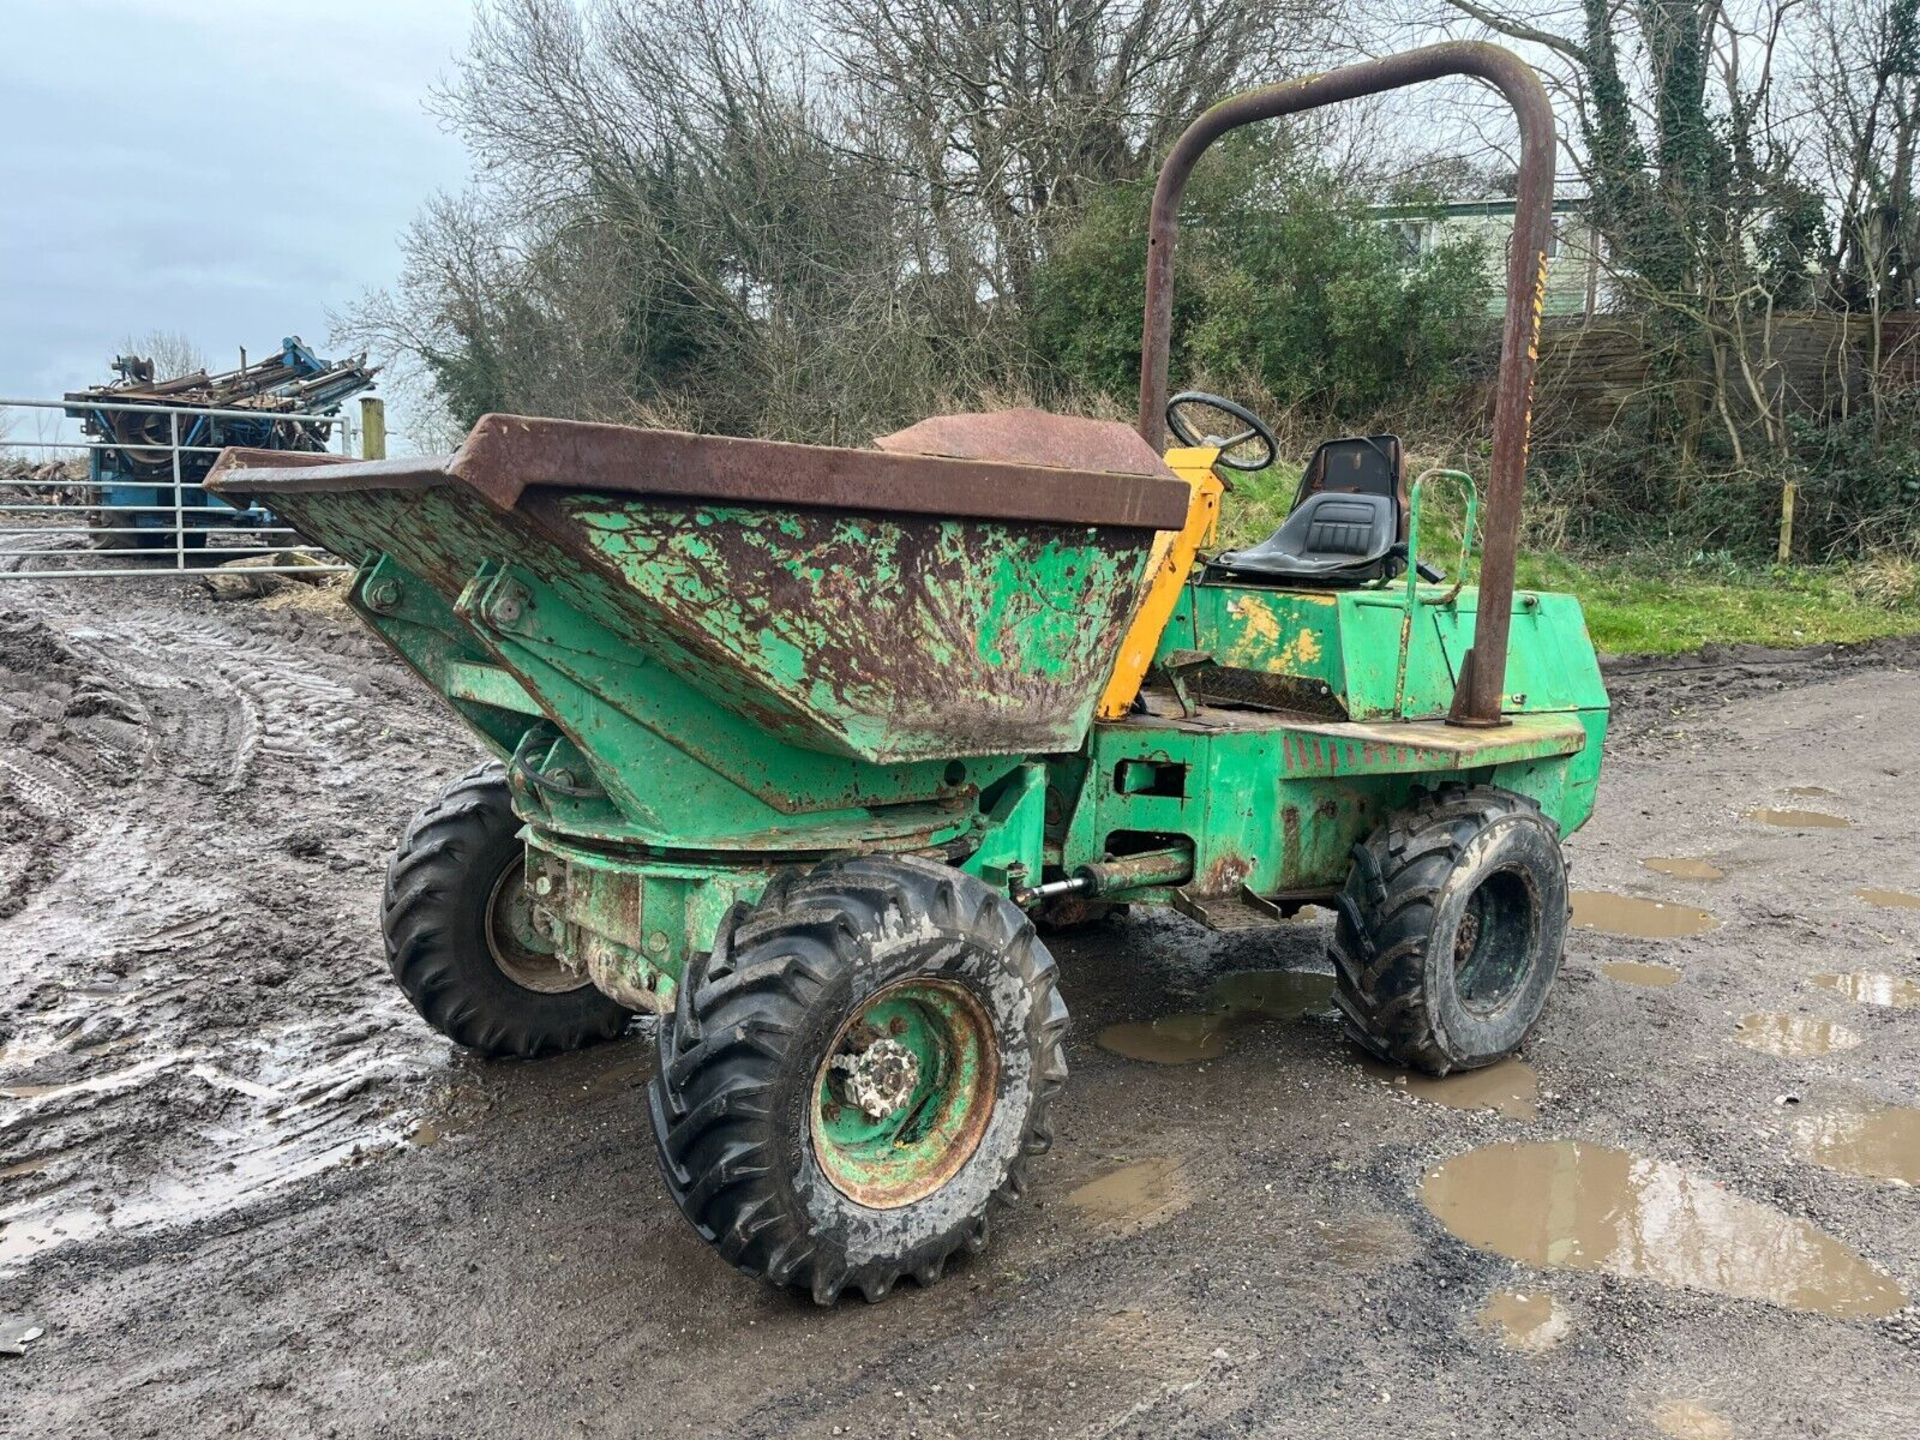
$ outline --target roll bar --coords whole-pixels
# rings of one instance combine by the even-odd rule
[[[1462,663],[1449,716],[1450,724],[1483,727],[1501,725],[1507,651],[1552,203],[1555,138],[1551,103],[1534,70],[1512,51],[1485,42],[1443,43],[1237,94],[1205,111],[1180,135],[1160,170],[1152,204],[1141,354],[1139,432],[1158,452],[1163,446],[1173,295],[1173,261],[1180,203],[1194,164],[1213,142],[1234,128],[1450,75],[1474,76],[1496,87],[1511,104],[1519,122],[1521,146],[1498,378],[1476,627],[1472,646]]]

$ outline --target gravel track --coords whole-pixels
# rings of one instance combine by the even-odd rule
[[[1645,1280],[1526,1268],[1456,1241],[1419,1204],[1420,1177],[1444,1158],[1492,1141],[1575,1138],[1647,1155],[1811,1222],[1920,1295],[1920,1211],[1913,1190],[1820,1169],[1794,1149],[1795,1116],[1846,1102],[1917,1103],[1920,1012],[1859,1005],[1810,983],[1816,971],[1868,969],[1920,980],[1920,910],[1877,909],[1853,897],[1862,884],[1920,891],[1920,751],[1902,717],[1920,705],[1915,641],[1812,652],[1737,650],[1612,668],[1619,719],[1596,821],[1573,842],[1576,884],[1713,910],[1719,929],[1663,942],[1577,932],[1562,983],[1527,1052],[1541,1091],[1531,1119],[1427,1103],[1363,1067],[1327,1019],[1242,1026],[1221,1060],[1177,1068],[1131,1063],[1094,1047],[1102,1025],[1187,1010],[1224,972],[1325,966],[1319,926],[1217,938],[1176,917],[1121,917],[1056,947],[1075,1024],[1056,1147],[988,1250],[933,1289],[827,1312],[734,1275],[711,1256],[665,1199],[640,1094],[653,1062],[643,1037],[532,1065],[475,1063],[425,1030],[386,979],[376,923],[381,868],[401,825],[474,751],[409,674],[340,616],[213,603],[188,582],[0,587],[0,1312],[29,1315],[48,1332],[0,1367],[0,1433],[51,1437],[208,1434],[477,1435],[1641,1436],[1723,1421],[1728,1435],[1897,1437],[1920,1433],[1920,1328],[1913,1315],[1847,1321]],[[1737,1017],[1759,1009],[1839,1019],[1862,1039],[1845,1053],[1790,1061],[1733,1042]],[[1569,1319],[1565,1338],[1541,1355],[1508,1350],[1474,1316],[1498,1289],[1550,1293]],[[1850,828],[1799,832],[1742,820],[1750,807],[1797,805],[1845,816]],[[1598,968],[1617,959],[1676,965],[1682,982],[1659,991],[1616,984]],[[1658,876],[1638,862],[1654,855],[1711,857],[1728,875],[1711,885]]]

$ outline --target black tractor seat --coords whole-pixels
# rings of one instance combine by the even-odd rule
[[[1384,435],[1333,440],[1320,445],[1306,469],[1292,510],[1276,531],[1255,547],[1220,554],[1209,561],[1203,579],[1343,586],[1390,578],[1404,570],[1406,513],[1402,453],[1398,438]]]
[[[1209,564],[1209,572],[1266,579],[1321,580],[1355,583],[1385,574],[1385,564],[1396,545],[1397,516],[1392,500],[1382,495],[1320,493],[1310,497],[1290,514],[1277,531],[1255,547],[1219,555]]]

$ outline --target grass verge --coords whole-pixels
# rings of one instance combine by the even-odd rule
[[[1594,643],[1604,654],[1675,654],[1713,643],[1751,643],[1783,648],[1849,642],[1920,632],[1920,565],[1909,559],[1823,567],[1746,565],[1723,553],[1615,558],[1523,553],[1516,577],[1521,588],[1573,593],[1581,602]],[[1219,548],[1239,548],[1264,539],[1285,517],[1297,480],[1297,467],[1282,465],[1257,474],[1237,475],[1223,508]],[[1448,569],[1457,553],[1460,516],[1454,497],[1436,491],[1431,509],[1423,503],[1422,555]]]
[[[1877,605],[1854,593],[1855,574],[1848,568],[1777,567],[1718,574],[1683,568],[1659,572],[1626,562],[1578,562],[1560,557],[1524,556],[1517,575],[1521,587],[1570,592],[1580,599],[1594,643],[1603,653],[1680,653],[1711,643],[1750,643],[1781,647],[1859,641],[1920,631],[1920,608]]]

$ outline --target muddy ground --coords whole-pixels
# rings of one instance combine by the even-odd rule
[[[1578,885],[1712,912],[1718,927],[1663,941],[1576,932],[1560,987],[1519,1068],[1484,1093],[1410,1088],[1361,1065],[1323,1014],[1233,1024],[1209,1062],[1150,1066],[1100,1048],[1102,1028],[1197,1009],[1236,970],[1323,970],[1321,920],[1229,940],[1175,918],[1122,917],[1058,947],[1076,1025],[1058,1145],[989,1248],[931,1290],[824,1311],[724,1269],[670,1207],[657,1175],[641,1090],[653,1064],[645,1036],[534,1065],[475,1063],[426,1031],[385,979],[375,920],[383,863],[399,827],[474,751],[412,681],[339,615],[252,603],[220,606],[181,581],[0,588],[0,1309],[45,1329],[0,1366],[0,1433],[25,1436],[288,1435],[1909,1436],[1920,1432],[1920,1326],[1898,1300],[1920,1292],[1920,1202],[1913,1188],[1816,1164],[1805,1125],[1867,1105],[1915,1103],[1920,1011],[1860,1002],[1812,977],[1861,971],[1920,981],[1920,911],[1857,899],[1861,886],[1920,891],[1920,646],[1893,643],[1842,654],[1739,652],[1615,671],[1619,717],[1597,818],[1571,845]],[[1481,1147],[1571,1139],[1650,1182],[1634,1254],[1582,1271],[1543,1218],[1532,1264],[1465,1243],[1421,1202],[1424,1175]],[[1797,1057],[1754,1049],[1753,1011],[1838,1022],[1852,1047]],[[1838,1255],[1881,1289],[1849,1315],[1811,1288],[1760,1284],[1779,1265],[1799,1278]],[[1706,858],[1725,879],[1683,880],[1644,868],[1644,857]],[[1844,829],[1744,819],[1754,808],[1811,809],[1852,822]],[[1673,967],[1677,984],[1629,986],[1601,969],[1625,961]],[[1753,1235],[1719,1235],[1716,1215],[1745,1201]]]

